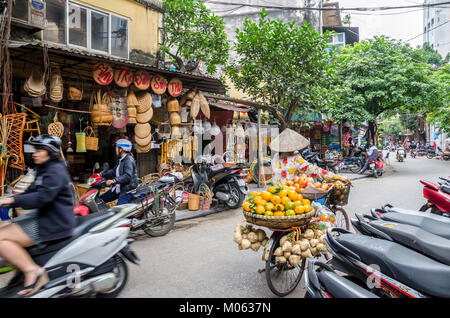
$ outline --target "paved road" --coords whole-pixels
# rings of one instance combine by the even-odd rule
[[[232,210],[201,218],[177,222],[174,230],[164,237],[158,238],[143,237],[133,244],[133,248],[142,260],[140,266],[130,265],[130,280],[120,297],[238,297],[260,298],[274,297],[267,285],[264,274],[257,273],[258,269],[263,268],[264,264],[261,259],[262,249],[257,253],[250,250],[240,251],[232,240],[234,225],[243,219],[241,210]],[[422,187],[418,180],[425,179],[436,183],[438,176],[450,175],[450,162],[444,162],[433,159],[420,158],[414,159],[409,158],[401,164],[392,159],[388,168],[389,172],[379,179],[369,178],[354,181],[347,210],[351,217],[356,211],[367,212],[370,207],[378,207],[385,203],[389,203],[411,209],[418,208],[423,204]],[[302,281],[297,288],[289,297],[302,297],[304,293]]]

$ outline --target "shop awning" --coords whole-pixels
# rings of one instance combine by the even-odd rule
[[[226,110],[234,111],[239,112],[247,112],[251,109],[243,105],[239,105],[237,106],[232,104],[220,103],[209,102],[209,105]]]
[[[45,43],[40,41],[32,42],[10,41],[8,45],[11,53],[11,60],[21,61],[32,64],[38,65],[37,58],[35,54],[37,49],[42,51],[45,45],[48,49],[49,61],[58,65],[64,77],[76,79],[87,79],[92,80],[92,67],[100,61],[108,61],[113,64],[126,66],[134,71],[140,70],[144,70],[154,74],[160,74],[169,78],[177,77],[181,79],[185,88],[191,88],[196,87],[201,91],[218,94],[225,94],[225,89],[221,81],[215,77],[161,68],[148,64],[138,63],[125,59],[63,45],[52,43]],[[42,61],[38,63],[41,65]]]

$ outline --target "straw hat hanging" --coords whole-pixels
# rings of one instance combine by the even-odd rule
[[[28,92],[30,96],[36,97],[44,95],[46,92],[45,80],[45,76],[41,71],[37,69],[33,69],[29,77],[26,81],[24,86],[24,90]]]
[[[292,152],[297,150],[301,150],[309,145],[309,140],[304,137],[296,132],[288,128],[286,128],[283,132],[273,139],[270,145],[271,151],[284,152]]]

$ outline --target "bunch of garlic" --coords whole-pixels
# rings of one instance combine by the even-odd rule
[[[233,240],[238,244],[239,250],[248,249],[250,248],[256,252],[261,246],[265,246],[268,240],[266,233],[261,229],[254,229],[250,224],[245,227],[241,225],[241,221],[235,226]]]

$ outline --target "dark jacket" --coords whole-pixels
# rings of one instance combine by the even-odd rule
[[[120,194],[121,196],[126,194],[126,192],[133,190],[137,188],[137,170],[135,162],[133,157],[128,153],[124,158],[117,163],[114,168],[100,174],[107,179],[113,179],[116,183],[120,184]],[[120,163],[119,170],[119,177],[116,177],[116,169]]]
[[[37,166],[35,180],[24,193],[14,196],[15,201],[14,206],[18,206],[27,209],[38,209],[38,213],[39,235],[42,242],[56,240],[71,236],[76,223],[73,206],[72,192],[70,188],[70,178],[65,164],[59,160],[50,160],[42,165]]]

